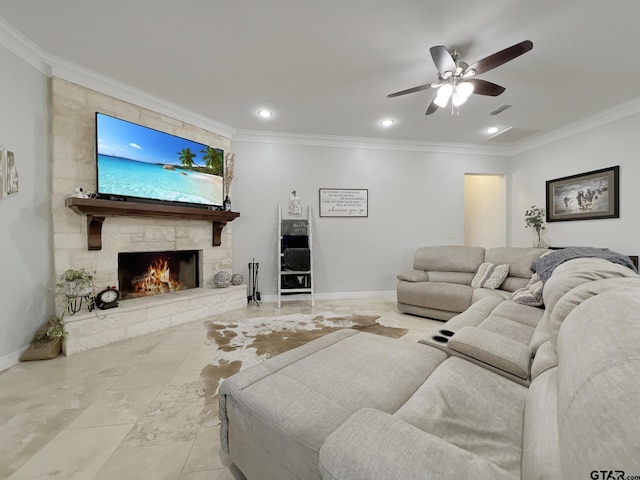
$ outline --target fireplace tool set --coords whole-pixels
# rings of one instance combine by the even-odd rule
[[[249,290],[251,293],[247,298],[248,304],[252,302],[256,302],[256,305],[260,306],[261,296],[260,292],[258,288],[258,283],[259,263],[254,260],[248,264],[249,274]]]

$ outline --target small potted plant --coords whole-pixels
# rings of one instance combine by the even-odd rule
[[[49,359],[57,357],[61,351],[63,338],[65,334],[63,326],[57,318],[53,317],[37,331],[28,349],[20,356],[20,361],[41,360]]]
[[[67,312],[72,315],[78,312],[82,306],[84,300],[90,312],[93,308],[95,288],[93,278],[93,274],[82,268],[80,269],[69,269],[64,272],[58,277],[58,281],[51,290],[56,295],[62,294],[64,297],[64,309],[60,317],[61,321]]]
[[[530,228],[534,229],[536,233],[536,237],[533,242],[533,247],[543,248],[546,246],[542,237],[542,232],[546,229],[545,224],[545,212],[543,208],[532,205],[530,209],[526,210],[525,215],[525,228]]]
[[[68,298],[85,297],[94,294],[94,288],[93,275],[82,268],[80,269],[69,269],[60,275],[58,283],[56,285],[59,289],[63,289],[64,293]]]

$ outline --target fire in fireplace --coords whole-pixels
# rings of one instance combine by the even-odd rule
[[[148,252],[127,252],[118,254],[118,279],[122,299],[140,297],[172,292],[190,288],[197,288],[199,284],[199,251],[193,250],[184,250],[180,251]]]

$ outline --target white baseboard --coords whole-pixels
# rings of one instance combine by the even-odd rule
[[[29,346],[27,346],[20,349],[2,357],[0,357],[0,372],[5,370],[19,363],[19,359],[23,352],[27,350]]]
[[[321,293],[315,293],[315,300],[339,300],[348,299],[371,298],[395,298],[396,294],[395,290],[390,291],[379,291],[357,292],[343,292]],[[310,294],[294,294],[292,295],[283,295],[281,298],[281,302],[293,301],[310,300]],[[271,295],[262,295],[262,301],[268,303],[277,302],[277,297],[276,293]]]
[[[381,298],[396,297],[396,290],[390,291],[379,291],[357,292],[345,292],[323,293],[316,293],[314,298],[321,300],[351,299],[366,298]]]

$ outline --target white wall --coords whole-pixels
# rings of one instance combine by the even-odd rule
[[[0,145],[14,152],[19,178],[19,192],[0,200],[0,303],[2,312],[0,318],[0,371],[16,362],[22,349],[29,344],[36,329],[45,322],[53,310],[53,303],[48,292],[49,284],[52,274],[52,263],[49,202],[50,191],[48,96],[48,77],[0,45],[0,63],[3,73],[0,78]]]
[[[260,290],[263,296],[276,293],[277,204],[286,209],[290,192],[295,189],[302,200],[304,209],[310,204],[314,212],[314,259],[316,291],[321,294],[338,294],[395,291],[397,273],[411,268],[414,250],[421,245],[462,244],[464,223],[464,173],[506,173],[509,167],[507,158],[465,154],[413,152],[341,147],[293,145],[234,140],[231,147],[236,154],[236,179],[231,189],[232,208],[242,215],[232,223],[234,240],[233,266],[235,272],[248,276],[247,264],[254,258],[260,263]],[[369,218],[318,218],[318,192],[319,188],[361,188],[369,190]]]
[[[610,219],[558,222],[547,223],[547,242],[553,246],[573,246],[578,245],[606,247],[624,254],[635,255],[640,252],[640,216],[637,211],[640,204],[640,190],[637,185],[640,178],[640,163],[639,159],[640,145],[640,114],[636,114],[514,156],[512,168],[512,236],[514,245],[531,245],[531,232],[524,228],[524,211],[532,205],[545,207],[545,181],[612,166],[620,165],[620,219]]]

